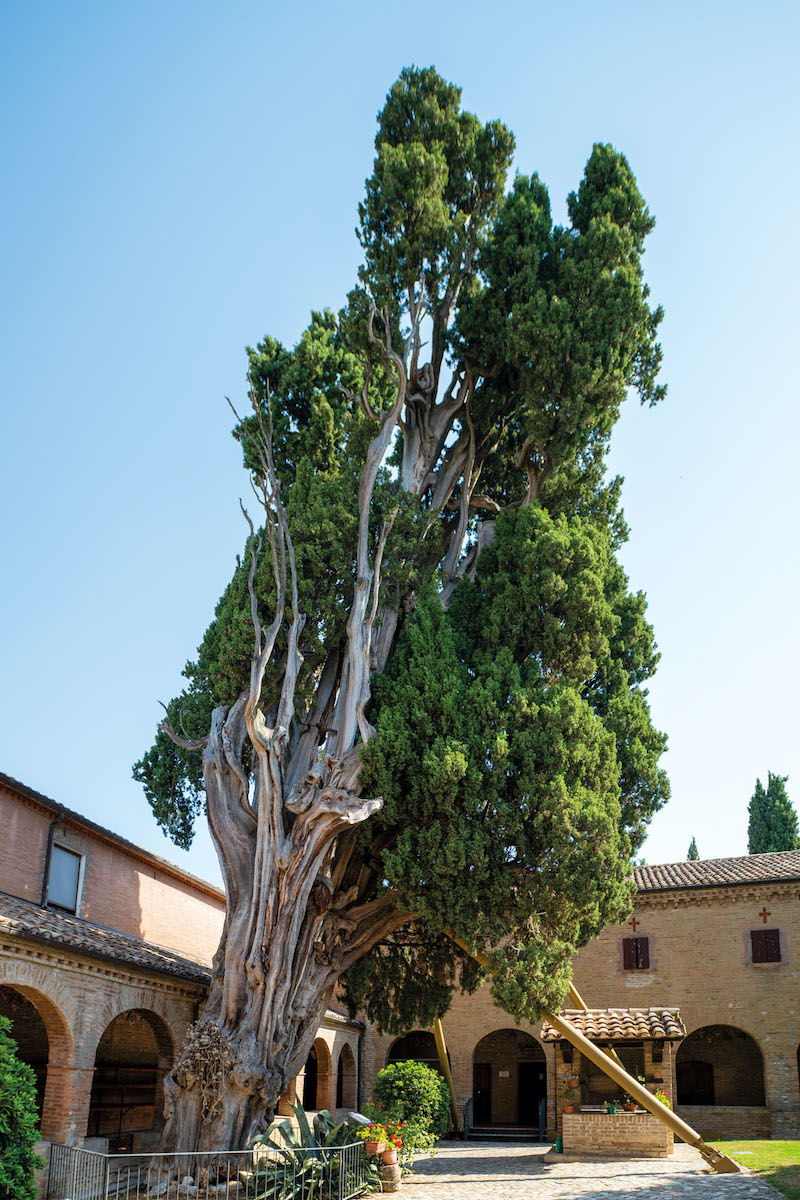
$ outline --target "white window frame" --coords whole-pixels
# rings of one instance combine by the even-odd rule
[[[61,843],[53,842],[52,851],[60,850],[73,855],[79,859],[78,877],[76,888],[76,898],[74,915],[70,910],[50,900],[50,878],[53,862],[52,854],[48,869],[47,892],[47,907],[65,915],[73,915],[77,916],[80,914],[86,861],[86,856],[72,847]]]

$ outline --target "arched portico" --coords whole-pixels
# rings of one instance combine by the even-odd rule
[[[422,1063],[434,1070],[441,1071],[435,1039],[432,1032],[420,1030],[413,1030],[395,1040],[389,1048],[386,1059],[386,1064],[411,1060]]]
[[[0,987],[0,1015],[10,1018],[12,1026],[11,1034],[17,1042],[21,1059],[32,1067],[36,1077],[42,1138],[49,1141],[65,1141],[69,1134],[67,1115],[70,1109],[74,1083],[72,1034],[64,1015],[50,997],[29,985],[18,983],[3,983]]]
[[[296,1081],[297,1092],[306,1111],[314,1111],[331,1108],[331,1088],[332,1066],[331,1053],[325,1040],[321,1037],[317,1037],[308,1056],[304,1069]]]
[[[679,1047],[676,1058],[677,1102],[680,1107],[693,1106],[757,1107],[765,1105],[764,1066],[762,1054],[757,1042],[751,1035],[735,1026],[716,1024],[699,1028],[687,1036]]]
[[[163,1081],[174,1060],[174,1045],[168,1025],[158,1013],[144,1009],[129,1009],[115,1016],[107,1025],[97,1043],[86,1133],[87,1138],[107,1138],[112,1151],[132,1151],[154,1148],[163,1127]]]
[[[532,1035],[517,1029],[507,1028],[493,1031],[478,1042],[473,1052],[473,1118],[475,1125],[511,1125],[538,1126],[540,1104],[547,1099],[547,1067],[544,1049]]]
[[[357,1072],[355,1058],[349,1044],[345,1043],[342,1047],[338,1057],[336,1083],[336,1109],[343,1108],[352,1109],[356,1107],[357,1085]]]

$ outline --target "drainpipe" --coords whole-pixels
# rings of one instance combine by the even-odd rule
[[[49,883],[49,875],[55,831],[56,826],[62,824],[64,820],[64,814],[59,814],[50,824],[47,843],[43,877],[41,900],[41,907],[46,906]]]
[[[356,1108],[359,1113],[361,1111],[362,1095],[362,1073],[363,1051],[363,1040],[365,1032],[363,1025],[359,1032],[357,1046],[357,1078],[356,1101]]]

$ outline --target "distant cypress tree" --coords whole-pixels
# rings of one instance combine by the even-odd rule
[[[769,772],[766,791],[759,778],[749,806],[748,854],[764,853],[800,849],[800,835],[797,816],[786,791],[787,776],[782,776]]]
[[[693,835],[687,854],[687,860],[692,861],[697,861],[700,857],[695,838]]]

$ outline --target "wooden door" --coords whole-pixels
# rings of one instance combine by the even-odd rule
[[[533,1061],[518,1063],[518,1123],[525,1126],[538,1127],[539,1119],[539,1107],[542,1099],[546,1099],[546,1061]]]
[[[491,1123],[491,1065],[487,1063],[475,1063],[473,1069],[473,1103],[474,1113],[473,1120],[475,1124],[486,1124]]]

